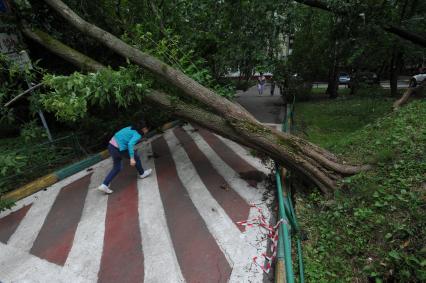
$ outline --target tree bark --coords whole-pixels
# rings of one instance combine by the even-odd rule
[[[193,80],[181,72],[167,65],[161,61],[128,45],[109,33],[83,20],[59,0],[44,0],[73,25],[85,34],[90,35],[119,54],[146,68],[182,91],[187,96],[201,103],[205,108],[212,109],[216,112],[210,114],[220,117],[225,124],[235,132],[239,142],[243,142],[258,150],[262,151],[290,169],[297,171],[305,176],[326,193],[337,188],[337,183],[344,176],[355,174],[368,168],[368,166],[355,166],[342,164],[333,154],[300,138],[272,129],[261,124],[243,108],[221,97]],[[185,111],[188,120],[193,114],[190,109]],[[206,123],[209,129],[219,128],[214,124]],[[152,92],[150,99],[154,99],[156,92]]]

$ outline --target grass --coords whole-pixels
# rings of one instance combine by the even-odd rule
[[[298,194],[297,199],[297,213],[302,226],[308,234],[308,240],[304,242],[304,253],[307,282],[426,282],[426,276],[426,196],[426,101],[414,101],[396,113],[390,112],[391,101],[380,97],[375,98],[365,97],[299,104],[295,111],[300,134],[318,144],[326,147],[350,161],[374,164],[373,170],[345,179],[340,190],[336,191],[333,199],[324,199],[319,193]]]
[[[367,98],[348,97],[344,98],[339,98],[335,100],[324,100],[316,102],[298,103],[296,107],[295,123],[298,131],[303,134],[311,141],[323,147],[330,148],[334,145],[337,140],[359,129],[378,118],[391,111],[392,99],[380,97],[376,98]]]
[[[313,87],[311,91],[312,94],[314,95],[325,94],[327,88],[325,87]],[[350,93],[350,89],[347,87],[342,87],[341,89],[340,87],[338,91],[339,95],[348,95]]]
[[[7,150],[12,150],[19,149],[23,144],[22,138],[20,137],[15,137],[13,138],[0,138],[0,149],[2,149],[2,151]]]

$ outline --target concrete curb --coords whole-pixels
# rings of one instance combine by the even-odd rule
[[[56,183],[57,182],[66,178],[97,163],[109,157],[108,150],[104,150],[83,160],[77,162],[73,164],[67,166],[52,173],[39,178],[6,194],[0,199],[5,199],[17,201],[37,192]],[[161,133],[166,130],[174,127],[182,123],[181,121],[177,120],[165,124],[158,130],[154,130],[147,133],[145,138],[149,138]]]

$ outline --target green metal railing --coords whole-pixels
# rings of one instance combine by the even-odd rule
[[[300,234],[300,230],[292,203],[291,198],[291,172],[287,172],[283,177],[280,166],[276,163],[276,180],[279,208],[279,218],[284,221],[280,224],[277,257],[277,267],[282,266],[282,262],[284,263],[285,275],[285,279],[287,283],[291,283],[295,282],[295,278],[292,261],[292,235],[296,239],[298,263],[299,269],[299,282],[304,283],[304,267],[303,263],[301,239]],[[286,104],[286,114],[282,126],[282,131],[285,132],[290,133],[293,120],[294,108],[294,98],[292,103]],[[277,268],[276,273],[275,282],[283,281],[284,276],[279,273],[283,271]]]

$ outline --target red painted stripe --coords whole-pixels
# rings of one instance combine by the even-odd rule
[[[158,183],[168,225],[174,247],[182,273],[187,282],[227,282],[231,272],[231,268],[223,254],[212,236],[209,232],[204,222],[190,199],[186,190],[178,177],[174,162],[166,142],[162,136],[152,143],[154,155],[159,157],[155,161]]]
[[[238,155],[221,140],[216,136],[212,133],[204,129],[199,129],[200,134],[216,153],[220,156],[222,160],[226,163],[238,173],[240,174],[240,177],[244,179],[251,186],[256,187],[258,182],[259,182],[265,178],[264,173],[259,171]]]
[[[29,253],[59,265],[64,265],[69,252],[72,246],[76,229],[81,217],[82,212],[90,181],[90,174],[66,186],[61,190],[49,212],[39,233]]]
[[[110,188],[114,191],[108,198],[108,204],[105,225],[104,245],[100,269],[98,275],[98,282],[106,283],[111,282],[143,282],[144,275],[143,256],[139,223],[138,205],[137,174],[136,170],[128,165],[129,160],[123,159],[124,168],[114,180]]]
[[[181,128],[177,128],[173,131],[187,153],[197,172],[204,184],[216,200],[222,207],[234,222],[245,220],[247,219],[249,215],[250,207],[244,199],[237,193],[236,193],[226,181],[216,170],[212,165],[209,160],[201,151],[189,135]],[[239,225],[238,228],[242,231],[244,231],[244,227]]]
[[[17,228],[21,221],[25,216],[32,204],[25,206],[14,212],[0,219],[0,242],[6,243],[13,234]]]

